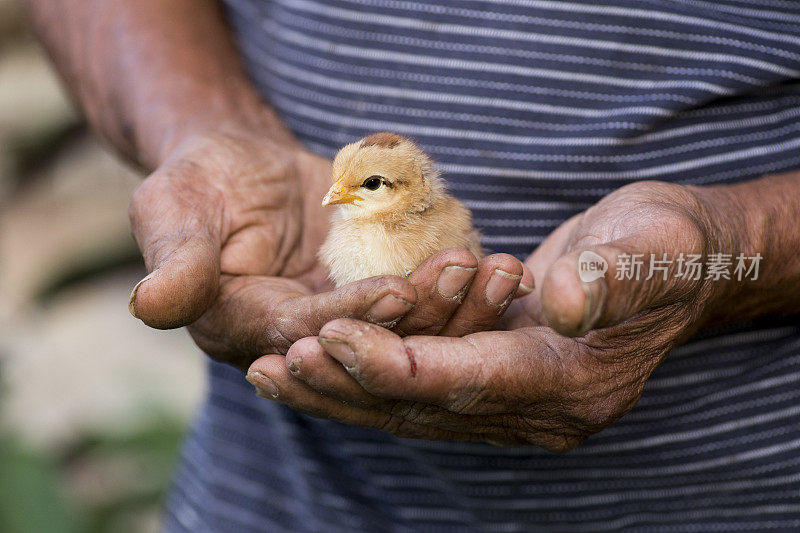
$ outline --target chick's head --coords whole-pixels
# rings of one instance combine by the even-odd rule
[[[396,218],[407,214],[424,211],[431,203],[440,186],[439,176],[428,157],[418,146],[408,139],[392,133],[377,133],[342,148],[334,159],[332,176],[333,185],[323,199],[322,205],[339,205],[345,217],[356,219]]]

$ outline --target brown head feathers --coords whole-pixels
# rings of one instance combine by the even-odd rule
[[[360,144],[360,148],[364,148],[370,146],[377,146],[385,148],[393,148],[405,140],[405,138],[399,135],[389,132],[378,132],[365,137]]]

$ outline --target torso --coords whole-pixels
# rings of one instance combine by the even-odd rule
[[[800,2],[780,0],[440,0],[435,2],[382,0],[227,0],[235,33],[255,83],[296,134],[311,149],[331,157],[344,145],[375,131],[387,130],[411,136],[438,162],[449,187],[472,210],[486,248],[525,257],[562,222],[625,183],[649,178],[687,184],[727,183],[800,167]],[[555,455],[531,448],[410,440],[299,415],[255,396],[239,373],[213,364],[210,396],[192,435],[170,508],[172,522],[190,531],[242,529],[270,531],[576,531],[633,529],[653,531],[797,530],[800,526],[800,422],[800,330],[796,319],[742,324],[709,332],[673,352],[651,377],[637,406],[613,426],[567,454]]]

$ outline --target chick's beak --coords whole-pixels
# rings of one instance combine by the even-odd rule
[[[348,193],[343,186],[341,182],[336,182],[327,193],[322,200],[322,206],[341,204],[351,204],[359,200],[363,200],[362,197]]]

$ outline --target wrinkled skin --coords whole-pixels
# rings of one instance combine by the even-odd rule
[[[318,335],[296,341],[286,356],[264,356],[251,366],[248,377],[260,394],[314,416],[328,418],[354,425],[378,428],[403,437],[474,440],[503,444],[535,444],[557,452],[571,449],[629,411],[639,399],[645,382],[669,350],[706,322],[726,284],[702,279],[694,281],[671,276],[664,282],[659,274],[646,281],[615,280],[616,260],[619,253],[666,254],[670,257],[726,248],[725,236],[716,233],[704,204],[686,187],[656,182],[643,182],[620,188],[587,211],[565,222],[525,261],[540,282],[535,293],[515,301],[504,317],[507,331],[486,331],[455,338],[424,336],[400,337],[386,329],[354,319],[338,319],[325,324]],[[577,270],[577,258],[582,250],[592,250],[606,258],[610,267],[605,277],[582,286]]]
[[[331,163],[291,142],[276,142],[269,131],[248,127],[187,137],[135,192],[130,209],[132,228],[150,274],[133,290],[130,311],[150,326],[164,329],[186,325],[198,346],[213,358],[244,369],[265,353],[285,354],[298,339],[318,334],[321,327],[332,319],[348,317],[387,326],[404,335],[417,333],[459,335],[490,328],[515,296],[530,293],[534,277],[517,259],[504,253],[490,256],[479,261],[467,250],[451,249],[429,258],[408,279],[392,276],[369,278],[334,290],[315,255],[327,233],[330,210],[319,205],[330,184]],[[442,294],[437,281],[442,270],[456,271],[457,290]],[[492,303],[483,299],[490,277],[497,268],[508,274],[492,287],[498,293]]]

